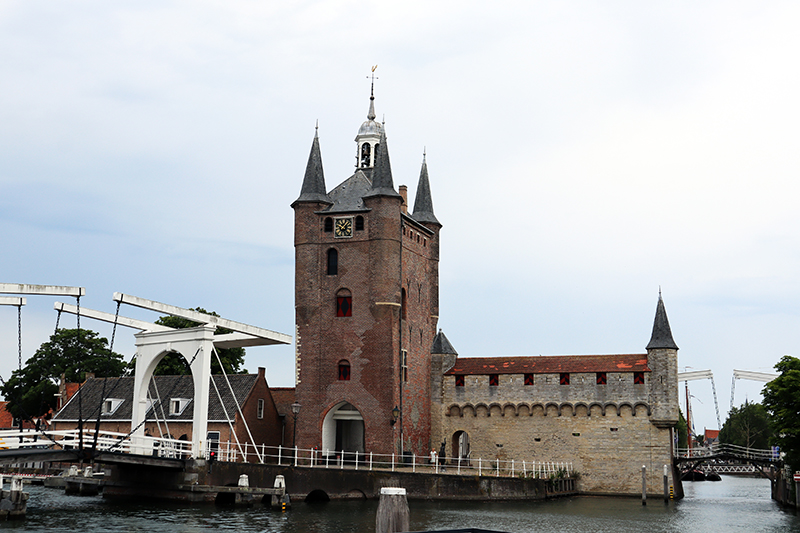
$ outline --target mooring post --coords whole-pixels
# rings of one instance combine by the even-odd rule
[[[795,487],[796,493],[796,508],[800,509],[800,471],[795,471],[794,476]]]
[[[376,518],[376,533],[394,533],[409,531],[409,509],[406,497],[406,490],[402,488],[397,488],[383,487],[381,489],[379,505]]]
[[[642,506],[646,505],[646,467],[644,464],[642,467]]]
[[[664,465],[663,470],[663,480],[664,498],[664,502],[667,503],[669,502],[669,496],[668,473],[668,465]]]

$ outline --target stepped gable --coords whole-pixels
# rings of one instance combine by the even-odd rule
[[[650,372],[647,354],[622,354],[618,355],[546,356],[496,357],[459,358],[453,368],[448,371],[446,375],[462,374],[466,375],[513,374],[532,373],[536,374],[557,373],[627,372]]]

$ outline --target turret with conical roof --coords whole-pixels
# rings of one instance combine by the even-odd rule
[[[383,130],[383,125],[375,120],[376,117],[374,105],[374,81],[371,89],[370,102],[367,120],[361,126],[355,139],[357,146],[356,167],[363,170],[370,169],[374,167],[380,147],[380,136]]]
[[[300,195],[292,206],[300,202],[316,202],[330,204],[332,203],[327,193],[325,183],[317,129],[314,136]]]
[[[434,213],[426,160],[426,155],[423,153],[423,160],[415,199],[414,210],[412,216],[418,222],[435,224],[441,226]]]
[[[372,174],[372,189],[363,197],[366,198],[380,196],[386,196],[395,197],[402,200],[401,195],[394,189],[392,173],[385,131],[381,128],[379,145],[380,147],[377,156]]]
[[[651,422],[658,427],[673,427],[678,421],[679,415],[677,375],[678,371],[677,358],[678,347],[673,339],[660,289],[651,339],[647,346],[647,364],[651,372],[648,382],[650,390],[651,416]]]

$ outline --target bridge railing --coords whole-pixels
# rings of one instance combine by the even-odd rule
[[[440,456],[436,454],[417,455],[410,452],[403,454],[382,454],[370,452],[292,448],[288,447],[254,446],[221,441],[217,446],[215,458],[220,461],[235,462],[258,462],[327,469],[358,469],[430,473],[467,474],[483,476],[508,477],[527,477],[545,479],[556,479],[573,477],[575,473],[573,463],[568,461],[508,460],[493,458]]]
[[[717,457],[723,455],[734,456],[743,460],[774,461],[778,461],[780,458],[779,454],[770,449],[758,449],[743,447],[731,444],[721,443],[715,443],[709,446],[696,447],[691,449],[681,448],[676,449],[676,456],[682,458],[697,459]]]

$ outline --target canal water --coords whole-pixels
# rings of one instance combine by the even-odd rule
[[[800,532],[800,518],[792,511],[783,511],[771,500],[769,480],[725,476],[721,482],[685,483],[685,500],[666,504],[661,500],[650,499],[645,507],[635,498],[577,497],[540,502],[510,503],[410,502],[412,531],[418,531],[472,527],[514,533],[541,532],[598,532],[621,533],[645,531],[649,533],[707,531],[738,532]],[[277,512],[261,505],[244,509],[132,502],[123,504],[107,502],[100,497],[65,496],[62,490],[30,486],[25,488],[31,495],[28,507],[28,518],[21,522],[0,522],[0,530],[42,532],[75,531],[84,533],[169,531],[178,532],[233,531],[245,533],[373,533],[377,501],[333,502],[315,505],[296,503],[290,512]]]

